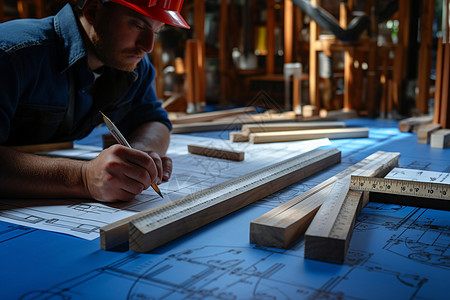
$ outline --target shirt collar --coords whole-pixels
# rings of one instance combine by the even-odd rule
[[[76,17],[74,13],[70,4],[66,4],[56,15],[54,21],[55,30],[62,43],[61,45],[63,54],[62,58],[63,60],[61,65],[62,67],[62,71],[65,71],[80,59],[87,56],[87,52],[81,35],[79,29]]]

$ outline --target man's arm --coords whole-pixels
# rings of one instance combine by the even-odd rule
[[[109,202],[122,200],[127,201],[131,200],[152,184],[158,182],[158,170],[152,157],[141,151],[119,145],[115,145],[102,151],[98,157],[91,161],[83,161],[61,158],[49,158],[21,152],[0,146],[0,196],[6,198],[92,198],[100,201]]]

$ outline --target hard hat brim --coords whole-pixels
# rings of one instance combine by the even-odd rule
[[[184,19],[179,12],[175,11],[166,10],[156,7],[149,7],[130,3],[126,1],[120,0],[109,0],[110,2],[114,2],[118,4],[122,5],[138,12],[143,15],[151,18],[161,22],[167,24],[177,27],[189,29],[190,27]],[[104,0],[103,2],[109,2]]]

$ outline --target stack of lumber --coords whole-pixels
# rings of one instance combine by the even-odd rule
[[[296,197],[268,212],[250,223],[250,242],[264,246],[280,248],[286,248],[306,232],[305,241],[305,257],[307,258],[337,262],[342,262],[345,256],[356,217],[364,203],[361,192],[349,192],[349,181],[351,175],[356,175],[378,177],[383,177],[393,168],[398,165],[399,153],[395,153],[378,151],[363,160]]]

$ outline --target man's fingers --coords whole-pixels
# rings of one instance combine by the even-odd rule
[[[158,153],[152,151],[147,154],[152,158],[152,159],[156,167],[158,176],[156,184],[160,184],[162,182],[163,174],[163,165],[162,160]]]
[[[173,165],[172,161],[170,157],[161,157],[162,161],[163,169],[163,175],[162,179],[163,181],[167,181],[170,179],[172,172]]]

